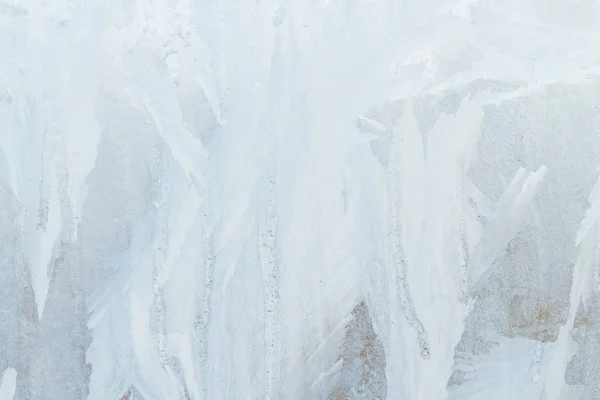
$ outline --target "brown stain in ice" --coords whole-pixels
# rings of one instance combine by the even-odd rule
[[[362,301],[352,310],[353,320],[347,325],[345,338],[341,348],[342,369],[340,383],[329,396],[327,400],[344,400],[349,398],[352,390],[355,399],[386,399],[387,387],[385,376],[385,355],[382,344],[374,332],[370,315],[366,303]],[[361,367],[356,371],[357,364]]]

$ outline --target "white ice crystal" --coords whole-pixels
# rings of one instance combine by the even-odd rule
[[[395,400],[600,398],[600,378],[591,367],[596,361],[598,259],[598,190],[596,165],[600,165],[600,3],[594,0],[363,0],[341,1],[279,0],[252,1],[232,0],[0,0],[0,331],[0,399],[69,400],[367,399],[383,396]]]

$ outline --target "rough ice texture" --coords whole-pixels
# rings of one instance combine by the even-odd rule
[[[352,399],[362,400],[369,399],[385,399],[387,394],[387,387],[385,383],[385,355],[382,343],[374,332],[370,315],[363,300],[352,312],[353,319],[348,325],[345,339],[340,349],[341,354],[338,364],[341,360],[340,380],[339,384],[329,396],[329,400]]]
[[[592,400],[600,398],[599,286],[600,282],[600,3],[595,0],[354,0],[350,1],[234,0],[0,0],[0,400],[54,400],[387,399],[396,400],[495,399]]]

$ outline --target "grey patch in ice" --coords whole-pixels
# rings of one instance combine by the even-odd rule
[[[14,100],[12,96],[9,93],[9,92],[6,87],[0,87],[0,101],[1,101],[9,105],[12,105]]]
[[[486,286],[477,293],[474,309],[465,322],[465,331],[456,349],[454,370],[448,385],[460,385],[464,374],[459,367],[462,359],[475,359],[483,352],[488,352],[493,343],[479,336],[481,332],[492,331],[507,337],[523,337],[543,342],[554,342],[566,317],[572,271],[576,252],[574,240],[566,239],[575,237],[586,208],[588,195],[597,177],[596,169],[584,167],[598,165],[598,129],[600,125],[598,80],[581,85],[552,85],[526,96],[517,97],[486,108],[479,145],[479,153],[487,155],[476,159],[469,173],[471,179],[489,199],[497,199],[515,171],[522,166],[533,169],[543,163],[549,166],[547,179],[533,207],[533,217],[506,247],[505,252],[495,260],[496,271]],[[572,336],[579,344],[579,350],[568,365],[565,378],[568,385],[577,385],[584,396],[568,398],[594,399],[600,396],[599,376],[595,364],[600,356],[597,332],[597,322],[589,316],[597,315],[597,300],[591,299],[586,311],[580,309]],[[519,85],[494,85],[494,91],[509,91]]]
[[[35,383],[30,389],[33,398],[41,398],[75,400],[86,398],[88,394],[88,384],[91,371],[91,366],[85,361],[85,352],[91,341],[85,320],[88,314],[85,303],[84,294],[81,285],[84,278],[79,267],[81,263],[81,250],[77,243],[62,241],[56,247],[56,252],[54,257],[47,300],[42,319],[39,323],[35,357],[30,367],[32,376]],[[56,354],[61,354],[62,367],[55,369],[51,375],[47,374],[47,368],[52,365]],[[68,232],[63,232],[62,236],[68,236]]]
[[[461,339],[455,349],[454,364],[452,373],[448,381],[447,386],[449,388],[462,385],[466,381],[468,369],[470,366],[473,358],[476,358],[490,354],[493,347],[497,346],[497,343],[480,334],[480,330],[465,330],[462,335]]]
[[[449,89],[437,94],[423,93],[413,97],[413,108],[425,151],[427,150],[427,137],[441,114],[455,114],[458,110],[461,103],[464,99],[486,90],[496,93],[504,93],[513,92],[524,86],[524,82],[508,82],[489,79],[477,79],[477,80]],[[355,121],[357,128],[361,133],[370,134],[378,137],[371,142],[372,153],[384,167],[388,165],[389,159],[388,148],[391,135],[389,131],[395,124],[398,118],[404,113],[405,100],[393,100],[372,108],[363,114],[364,117],[379,124],[386,130],[376,129],[372,125],[359,118]],[[491,104],[485,108],[494,108]]]
[[[132,386],[124,395],[120,400],[145,400],[144,398],[134,386]]]
[[[381,166],[385,168],[389,165],[390,153],[390,145],[392,138],[392,128],[403,114],[404,110],[404,100],[394,100],[372,108],[368,110],[359,118],[355,120],[355,124],[359,132],[376,137],[370,143],[372,153],[377,159]]]
[[[216,131],[220,125],[218,117],[213,110],[209,101],[200,85],[193,82],[185,82],[185,84],[180,85],[178,89],[178,102],[182,114],[183,126],[197,138],[201,141],[203,146],[209,150]]]
[[[28,15],[28,11],[24,8],[15,6],[4,1],[0,1],[0,14],[2,14],[9,17],[20,17]]]
[[[388,144],[385,140],[381,139],[375,139],[370,142],[371,152],[377,159],[381,166],[386,167],[389,165],[389,155]]]
[[[579,347],[577,352],[573,357],[568,365],[565,376],[565,382],[570,385],[580,385],[585,399],[595,399],[600,398],[600,371],[597,366],[600,358],[600,337],[597,335],[600,330],[600,322],[597,317],[600,307],[600,298],[596,292],[591,297],[586,307],[580,306],[576,317],[572,334],[573,339],[578,343]]]
[[[288,15],[289,11],[289,5],[287,0],[284,0],[277,9],[274,13],[272,17],[272,23],[273,27],[277,28],[278,27],[284,22]]]

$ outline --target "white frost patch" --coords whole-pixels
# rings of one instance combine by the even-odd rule
[[[0,384],[0,400],[13,400],[16,390],[16,384],[17,372],[14,368],[10,368],[10,367],[4,370],[2,377],[2,380]]]
[[[482,118],[480,99],[476,97],[472,99],[464,99],[455,115],[440,115],[424,146],[418,127],[412,100],[408,100],[401,122],[394,129],[393,151],[387,177],[389,225],[386,276],[374,279],[398,283],[389,287],[389,299],[385,299],[390,304],[381,303],[383,299],[373,299],[374,304],[368,307],[376,314],[382,305],[391,320],[381,327],[386,315],[374,316],[374,326],[379,325],[375,332],[381,332],[387,358],[386,373],[389,394],[392,398],[441,399],[446,397],[446,383],[451,373],[455,347],[463,333],[464,320],[470,309],[466,301],[465,258],[468,247],[464,215],[468,208],[469,194],[464,189],[467,171],[474,156]]]

